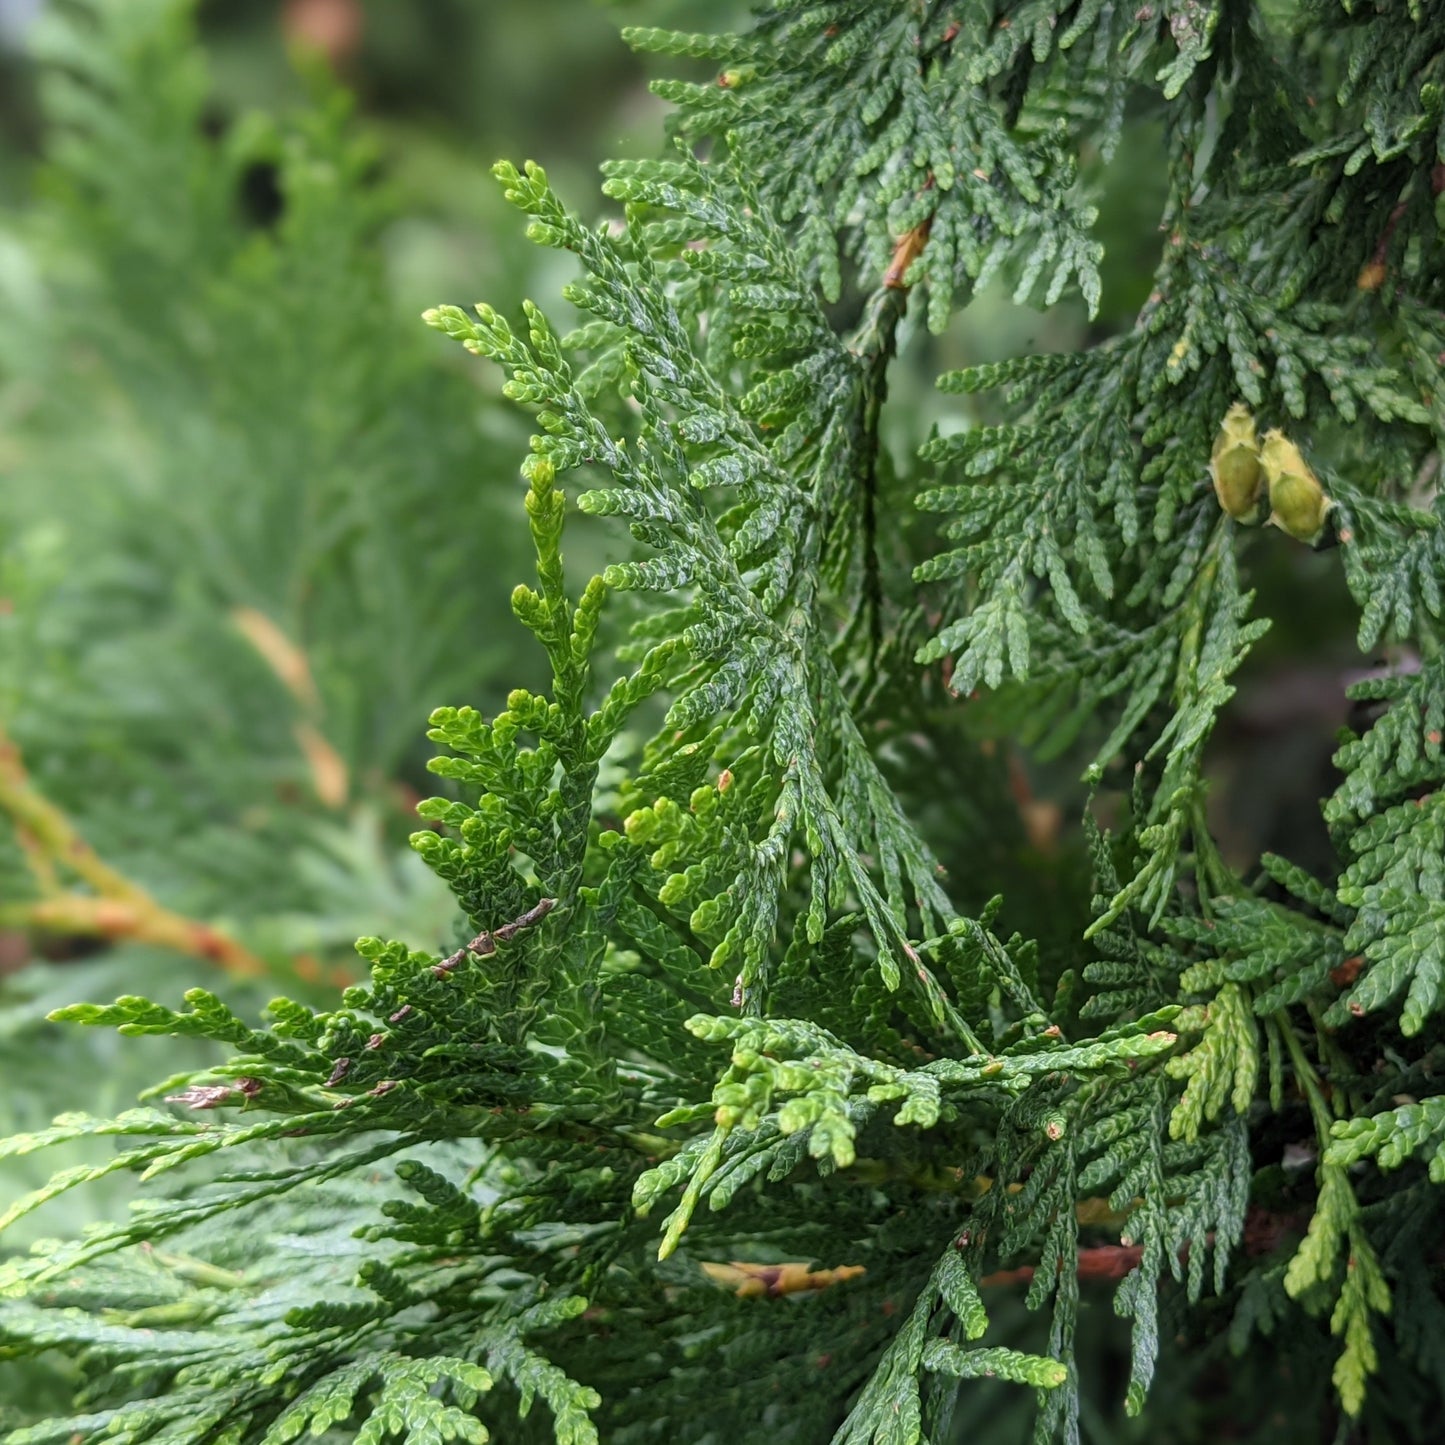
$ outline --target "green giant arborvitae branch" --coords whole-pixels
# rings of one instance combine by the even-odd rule
[[[1442,1380],[1439,1040],[1445,953],[1441,442],[1445,440],[1445,10],[1418,2],[773,0],[739,36],[629,30],[633,45],[714,73],[655,85],[674,106],[675,150],[605,168],[618,223],[583,225],[534,165],[495,168],[532,239],[576,258],[567,334],[533,303],[429,310],[428,323],[495,367],[537,428],[521,472],[537,574],[511,601],[550,669],[548,689],[431,713],[441,790],[413,842],[466,917],[433,952],[363,938],[372,976],[327,1013],[281,999],[257,1028],[199,989],[180,1011],[136,997],[60,1010],[70,1021],[220,1040],[230,1062],[158,1084],[149,1106],[114,1119],[69,1116],[2,1149],[117,1135],[124,1147],[16,1205],[13,1217],[110,1170],[142,1171],[148,1192],[133,1218],[3,1264],[0,1340],[11,1355],[57,1349],[83,1363],[74,1413],[26,1423],[13,1439],[290,1441],[306,1430],[361,1438],[915,1442],[971,1438],[981,1412],[1035,1407],[1035,1439],[1077,1441],[1114,1394],[1160,1438],[1347,1439],[1427,1438]],[[1391,664],[1353,690],[1370,719],[1342,740],[1324,816],[1340,866],[1322,876],[1270,854],[1240,870],[1210,832],[1208,747],[1272,621],[1259,580],[1313,548],[1359,604],[1359,645]],[[892,372],[933,363],[927,332],[967,336],[970,304],[1004,282],[1015,306],[1103,303],[1101,212],[1130,125],[1158,138],[1163,208],[1152,290],[1126,327],[1079,351],[1026,353],[937,375],[951,410],[894,476]],[[1084,782],[1093,907],[986,899],[991,841],[1007,824],[976,744],[939,726],[938,663],[952,690]],[[1150,1392],[1184,1340],[1256,1403],[1289,1380],[1291,1418],[1261,1423],[1220,1385]],[[562,560],[574,513],[610,520],[611,565],[581,585]],[[1129,1359],[1119,1382],[1099,1380],[1082,1311],[1126,1321]],[[1063,961],[998,922],[1018,913],[1068,940]],[[967,748],[979,792],[938,795]]]

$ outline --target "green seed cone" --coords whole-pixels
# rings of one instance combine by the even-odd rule
[[[1242,525],[1257,525],[1265,518],[1264,477],[1260,463],[1260,453],[1253,416],[1245,404],[1236,403],[1229,408],[1222,422],[1212,450],[1210,469],[1217,498],[1222,509]]]
[[[1280,430],[1271,430],[1265,434],[1261,451],[1261,461],[1267,481],[1270,510],[1269,522],[1302,542],[1314,543],[1322,533],[1326,516],[1333,505],[1297,447]]]

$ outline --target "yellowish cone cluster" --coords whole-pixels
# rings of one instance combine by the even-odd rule
[[[1222,421],[1211,454],[1210,471],[1219,505],[1231,518],[1244,525],[1256,525],[1266,520],[1300,541],[1313,544],[1322,534],[1326,517],[1333,504],[1296,445],[1277,429],[1267,431],[1261,443],[1257,438],[1254,417],[1245,403],[1232,404]]]
[[[1222,422],[1212,450],[1210,469],[1217,498],[1222,509],[1235,520],[1244,525],[1256,525],[1264,519],[1264,481],[1254,419],[1245,403],[1236,403],[1229,408]]]
[[[1303,543],[1314,543],[1322,533],[1326,517],[1333,504],[1299,450],[1280,430],[1266,432],[1261,449],[1261,462],[1267,482],[1270,508],[1269,522]]]

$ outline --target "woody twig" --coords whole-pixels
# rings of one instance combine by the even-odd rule
[[[306,760],[312,785],[318,799],[329,808],[340,809],[347,803],[350,785],[348,769],[343,758],[321,730],[322,701],[305,652],[271,619],[256,609],[243,607],[232,609],[231,620],[295,700],[301,715],[293,726],[293,737]]]
[[[1396,229],[1407,211],[1408,201],[1402,200],[1393,207],[1388,217],[1377,245],[1369,260],[1362,267],[1356,282],[1357,289],[1368,292],[1379,290],[1387,277],[1389,252]],[[1432,167],[1430,184],[1432,196],[1438,197],[1445,192],[1445,162]]]
[[[542,898],[538,903],[519,917],[493,930],[485,930],[432,968],[436,977],[444,977],[458,967],[468,955],[484,957],[494,953],[498,943],[508,942],[519,932],[536,924],[556,906],[557,899]]]
[[[210,961],[237,975],[260,976],[270,971],[264,961],[222,930],[170,910],[130,878],[104,861],[81,835],[67,815],[33,785],[17,745],[0,728],[0,810],[12,819],[19,843],[37,885],[38,897],[23,902],[0,904],[0,927],[143,942]],[[67,873],[91,891],[78,891],[64,882]]]

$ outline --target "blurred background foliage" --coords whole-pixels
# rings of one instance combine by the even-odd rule
[[[601,218],[595,166],[606,155],[654,153],[664,141],[664,114],[617,30],[626,22],[724,29],[745,7],[719,0],[435,0],[403,5],[383,0],[0,0],[0,1076],[0,1132],[34,1128],[63,1108],[114,1113],[168,1071],[198,1063],[182,1042],[64,1031],[43,1019],[59,1003],[138,992],[169,1000],[200,983],[255,1013],[275,991],[324,999],[354,974],[351,940],[363,932],[450,948],[459,923],[449,895],[405,845],[427,776],[426,712],[444,702],[495,711],[510,687],[542,683],[507,601],[525,566],[519,508],[526,424],[502,403],[493,371],[463,363],[416,319],[423,306],[488,298],[514,312],[524,295],[554,303],[566,274],[555,254],[527,243],[487,172],[496,157],[538,157],[574,207]],[[1022,756],[1007,698],[960,705],[926,686],[909,739],[883,743],[898,786],[952,871],[963,906],[1004,891],[1010,916],[1062,964],[1088,880],[1072,826],[1083,800],[1074,767]],[[1214,746],[1216,827],[1243,859],[1268,845],[1311,867],[1326,844],[1312,800],[1327,790],[1333,732],[1343,720],[1342,674],[1366,664],[1352,651],[1353,613],[1328,559],[1277,547],[1257,582],[1281,622],[1252,659],[1253,674]],[[912,536],[913,451],[933,425],[954,429],[974,419],[930,386],[939,371],[1035,350],[1071,350],[1129,326],[1150,288],[1165,179],[1158,121],[1140,114],[1110,166],[1093,175],[1107,255],[1102,312],[1091,326],[1077,304],[1031,313],[989,290],[940,337],[909,334],[892,373],[891,479],[900,567]],[[128,1181],[115,1177],[43,1216],[46,1232],[67,1232],[124,1207]],[[568,553],[583,576],[627,543],[578,518]],[[0,1208],[67,1161],[7,1162]],[[0,1370],[0,1394],[40,1388]]]
[[[278,988],[331,994],[352,972],[351,940],[376,928],[433,947],[456,931],[452,899],[405,845],[426,771],[425,714],[442,701],[494,706],[511,686],[541,681],[509,615],[524,531],[514,524],[526,430],[482,368],[462,366],[416,317],[425,303],[555,292],[560,280],[507,216],[487,168],[498,154],[547,154],[583,205],[596,205],[595,164],[606,152],[661,143],[661,112],[616,30],[632,6],[540,0],[526,6],[142,1],[95,5],[0,3],[0,821],[0,1066],[13,1085],[0,1096],[0,1130],[32,1127],[64,1107],[111,1112],[183,1060],[174,1041],[120,1041],[45,1025],[44,1013],[64,1000],[219,985],[255,1011]],[[7,1168],[0,1202],[40,1183],[49,1162]],[[113,1215],[124,1184],[76,1205],[88,1215]],[[51,1214],[47,1229],[73,1228],[83,1218]]]

